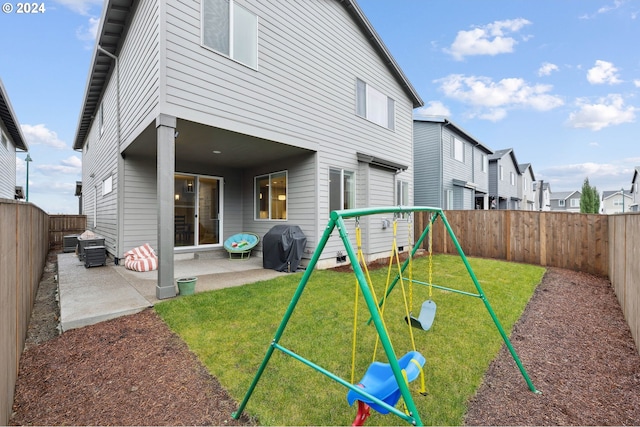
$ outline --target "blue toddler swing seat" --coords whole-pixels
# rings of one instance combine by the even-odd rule
[[[225,249],[229,254],[230,259],[250,259],[251,250],[259,243],[259,236],[253,233],[239,233],[234,235],[233,235],[226,239],[223,245]],[[239,257],[234,258],[234,255],[239,255]]]
[[[401,398],[401,391],[391,368],[390,364],[375,361],[371,364],[358,385],[371,395],[381,400],[393,408]],[[398,360],[399,365],[406,377],[407,382],[411,382],[420,376],[422,368],[425,363],[425,359],[423,355],[416,351],[411,351]],[[370,399],[350,389],[347,395],[347,400],[350,406],[356,401],[362,402],[382,414],[386,414],[390,411]],[[369,414],[363,415],[362,411],[369,411],[365,408],[359,407],[359,416],[363,422]],[[354,422],[354,425],[362,425],[362,424]]]

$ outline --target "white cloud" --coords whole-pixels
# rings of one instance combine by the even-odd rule
[[[102,0],[54,0],[59,4],[64,6],[76,13],[83,15],[88,15],[90,9],[97,6],[100,7],[102,6],[103,2]]]
[[[76,36],[79,40],[87,42],[88,46],[93,47],[94,42],[96,39],[98,30],[99,30],[100,19],[93,17],[89,17],[87,26],[80,26],[76,31]]]
[[[598,9],[597,14],[602,14],[607,13],[620,7],[626,2],[622,0],[614,0],[612,4],[604,6]]]
[[[538,75],[541,76],[546,76],[550,75],[553,71],[558,71],[559,69],[557,65],[550,63],[544,62],[541,66],[538,71]]]
[[[480,26],[467,31],[459,31],[454,41],[449,49],[445,49],[445,52],[449,53],[457,60],[462,60],[465,56],[478,55],[494,55],[512,52],[517,42],[514,38],[508,35],[519,31],[525,26],[531,24],[528,20],[521,18],[512,20],[496,21],[485,26]]]
[[[579,17],[580,19],[584,19],[586,20],[595,18],[599,15],[608,13],[621,7],[626,3],[626,0],[614,0],[611,3],[601,7],[593,14],[585,14]],[[632,13],[632,19],[635,19],[633,11]]]
[[[429,101],[428,105],[420,108],[415,111],[415,115],[421,117],[440,116],[449,117],[451,114],[450,110],[440,101]]]
[[[530,108],[540,111],[546,111],[563,105],[563,100],[558,96],[549,94],[553,86],[539,84],[531,85],[522,79],[516,78],[506,78],[494,83],[489,77],[477,76],[466,76],[458,74],[453,74],[433,82],[440,84],[440,89],[449,97],[479,109],[473,116],[495,121],[502,119],[506,116],[507,110],[517,108]]]
[[[588,70],[587,75],[587,80],[592,84],[616,84],[623,82],[618,77],[618,70],[612,63],[605,61],[600,60],[596,60],[595,66]]]
[[[637,79],[633,81],[633,82],[635,86],[636,87],[640,88],[640,79]]]
[[[38,166],[37,169],[45,174],[49,173],[62,174],[80,174],[82,171],[82,163],[80,158],[76,156],[72,156],[65,159],[61,160],[59,164],[55,165],[47,165],[47,164]]]
[[[560,165],[547,168],[536,172],[536,177],[544,180],[550,182],[552,191],[563,191],[580,190],[584,181],[588,177],[591,185],[596,187],[601,194],[604,191],[618,190],[623,187],[627,189],[630,185],[634,170],[634,166],[638,160],[637,158],[628,158],[615,161],[614,163],[599,163],[589,162],[576,164]]]
[[[637,108],[630,106],[625,106],[624,100],[620,94],[611,94],[606,97],[599,99],[597,103],[591,104],[585,99],[581,99],[575,100],[579,110],[570,114],[568,121],[569,125],[575,128],[586,128],[597,131],[610,126],[634,122]]]
[[[34,145],[45,145],[53,148],[62,150],[67,148],[66,143],[58,138],[57,133],[46,128],[44,124],[31,125],[27,124],[23,124],[21,127],[29,146]]]
[[[599,143],[594,141],[595,142],[590,142],[588,145],[591,147],[599,147],[600,145]]]

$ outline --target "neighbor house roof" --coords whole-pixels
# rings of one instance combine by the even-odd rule
[[[4,124],[11,138],[17,149],[24,151],[28,151],[28,146],[17,119],[1,79],[0,80],[0,118]]]
[[[640,177],[640,166],[636,166],[634,172],[631,183],[633,184],[637,182],[639,177]]]
[[[553,200],[558,200],[562,199],[565,200],[571,198],[576,192],[580,197],[581,195],[582,194],[578,191],[565,191],[561,192],[553,192],[551,195],[550,199]]]
[[[602,198],[603,200],[611,197],[616,195],[620,195],[621,190],[616,190],[618,191],[603,191],[602,194]],[[632,197],[632,193],[630,191],[624,190],[624,195],[627,197]]]
[[[503,157],[508,154],[510,155],[514,164],[514,165],[518,166],[519,164],[516,159],[515,154],[512,148],[506,148],[508,149],[503,149],[495,151],[493,154],[489,156],[489,161],[492,161],[497,160]]]
[[[535,176],[533,170],[533,169],[530,163],[526,163],[522,164],[519,164],[518,167],[521,174],[523,174],[527,169],[528,167],[530,170],[532,179],[535,181]]]
[[[82,148],[97,110],[103,92],[113,65],[111,57],[98,49],[98,45],[104,50],[115,56],[123,41],[123,36],[126,32],[132,15],[131,11],[136,7],[137,0],[108,0],[104,7],[97,36],[91,63],[91,70],[88,77],[85,89],[84,98],[80,114],[73,148],[77,150]],[[373,46],[412,102],[414,108],[424,105],[424,103],[383,42],[355,0],[335,0],[343,5]]]
[[[456,131],[477,144],[477,146],[490,155],[494,153],[492,149],[491,149],[485,145],[472,135],[457,124],[446,117],[442,116],[426,116],[414,115],[413,122],[421,122],[442,123],[446,126],[452,126]]]

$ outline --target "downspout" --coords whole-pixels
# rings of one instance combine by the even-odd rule
[[[117,169],[117,200],[116,213],[117,235],[117,239],[114,256],[114,261],[117,266],[119,259],[119,254],[123,253],[122,247],[124,235],[124,228],[121,220],[123,217],[123,192],[124,182],[123,178],[124,158],[120,155],[121,141],[121,135],[120,80],[119,61],[117,56],[107,51],[98,44],[96,49],[101,53],[113,59],[115,65],[116,79],[116,103],[117,125],[117,145],[116,149]]]

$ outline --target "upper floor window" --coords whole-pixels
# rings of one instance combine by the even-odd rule
[[[501,181],[504,180],[504,170],[502,165],[499,165],[499,177]]]
[[[514,172],[510,172],[510,184],[513,186],[517,185],[516,184],[515,174]]]
[[[572,198],[570,203],[572,208],[580,207],[580,199],[576,199],[574,198],[573,200]]]
[[[559,205],[560,207],[564,207],[565,205],[565,201],[564,199],[560,199],[559,201]]]
[[[395,130],[395,101],[376,89],[359,79],[356,79],[356,114],[390,130]]]
[[[482,154],[481,157],[481,171],[486,173],[488,169],[488,157],[486,154]]]
[[[454,137],[452,143],[453,147],[452,151],[453,157],[456,161],[464,162],[464,143],[463,141],[459,139]]]
[[[255,177],[255,219],[276,220],[287,220],[287,171],[274,173]]]
[[[354,208],[355,206],[355,172],[338,169],[331,168],[329,172],[329,207],[330,211]]]
[[[4,133],[0,129],[0,140],[3,147],[7,148],[8,142],[7,143],[7,138]]]
[[[102,101],[99,106],[98,118],[99,120],[99,134],[101,137],[104,132],[104,109]]]
[[[203,0],[202,13],[202,44],[216,51],[252,68],[257,69],[258,43],[258,17],[254,14],[238,4],[233,0]]]

